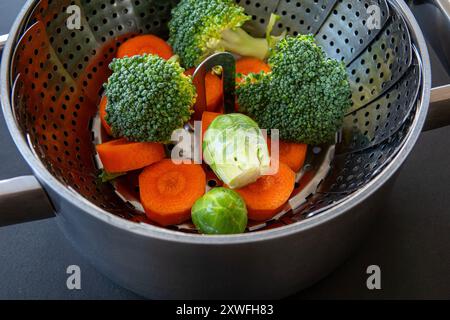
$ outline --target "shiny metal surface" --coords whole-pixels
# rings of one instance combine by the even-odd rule
[[[221,66],[223,71],[222,75],[224,98],[224,107],[225,113],[235,113],[235,103],[236,95],[235,97],[236,62],[235,57],[229,53],[217,53],[208,58],[199,65],[195,71],[193,81],[197,88],[197,93],[196,110],[198,114],[202,114],[207,108],[205,82],[207,72],[209,72],[215,67]]]
[[[419,92],[421,80],[421,63],[416,52],[412,67],[408,69],[406,73],[392,88],[365,107],[356,110],[350,113],[345,119],[343,130],[343,142],[338,147],[338,153],[355,152],[378,145],[398,131],[410,115],[412,108],[414,108],[417,102],[417,96]]]
[[[363,51],[364,51],[381,30],[388,20],[390,15],[390,11],[386,0],[368,0],[354,1],[349,0],[345,1],[338,1],[332,10],[331,15],[327,18],[316,36],[317,41],[324,49],[328,56],[343,61],[348,64]],[[378,26],[368,27],[371,20],[372,6],[376,6],[379,10],[380,15],[379,17]]]
[[[275,28],[275,33],[278,34],[286,30],[290,35],[307,34],[316,34],[319,29],[327,18],[332,9],[336,6],[337,0],[306,0],[300,1],[280,0],[276,12],[281,18]]]
[[[293,210],[292,215],[262,231],[234,236],[204,237],[126,221],[134,212],[113,193],[112,187],[94,185],[97,169],[92,158],[93,150],[90,134],[90,122],[95,114],[101,86],[108,74],[106,61],[114,56],[116,39],[124,39],[138,32],[154,32],[163,36],[170,3],[166,2],[153,11],[153,17],[135,15],[143,2],[121,1],[76,1],[89,13],[83,21],[84,28],[74,34],[57,29],[69,1],[43,1],[35,8],[36,1],[29,0],[13,28],[3,56],[1,80],[2,105],[9,129],[19,149],[52,199],[61,228],[74,243],[100,270],[125,287],[149,297],[280,297],[303,288],[324,276],[342,262],[363,234],[388,188],[389,183],[413,147],[422,129],[428,108],[431,79],[428,52],[422,35],[405,2],[392,0],[392,11],[401,13],[422,61],[422,84],[418,94],[417,104],[399,130],[380,144],[360,151],[340,155],[332,165],[335,170],[321,186],[321,190],[302,206]],[[367,47],[357,45],[344,60],[351,63],[353,54]],[[262,9],[256,2],[245,1],[248,10]],[[88,44],[86,50],[78,47],[82,40]],[[361,171],[362,176],[350,174],[356,168]],[[139,19],[150,19],[145,24]],[[96,3],[101,9],[92,8]],[[172,263],[175,257],[179,264]]]
[[[391,10],[391,16],[389,21],[384,28],[370,45],[365,50],[359,57],[348,66],[348,70],[350,74],[350,82],[352,89],[352,99],[353,103],[351,111],[355,111],[365,106],[377,98],[399,81],[407,71],[412,62],[412,47],[408,29],[402,17],[397,11]]]

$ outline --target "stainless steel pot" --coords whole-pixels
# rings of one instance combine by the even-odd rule
[[[393,183],[393,179],[414,146],[424,126],[430,102],[431,80],[429,57],[423,35],[404,1],[365,0],[357,1],[239,1],[255,19],[246,28],[255,35],[260,34],[271,12],[276,11],[283,17],[277,27],[293,33],[308,32],[316,34],[319,42],[328,54],[345,62],[351,74],[354,105],[346,120],[342,143],[337,145],[332,172],[306,202],[297,204],[280,220],[270,222],[261,230],[240,235],[209,237],[133,222],[128,219],[138,213],[118,197],[110,186],[94,184],[97,173],[91,136],[92,119],[95,115],[99,91],[108,74],[106,61],[114,55],[116,42],[138,33],[150,32],[165,36],[171,8],[177,1],[143,1],[29,0],[17,18],[4,49],[1,74],[1,97],[6,122],[16,144],[36,176],[0,182],[1,225],[49,217],[54,211],[59,226],[77,249],[102,272],[122,286],[149,298],[281,298],[313,284],[337,267],[360,242]],[[435,89],[428,128],[450,123],[448,87]],[[81,29],[66,30],[67,7],[74,2],[81,10]],[[371,5],[381,7],[381,29],[366,29]]]

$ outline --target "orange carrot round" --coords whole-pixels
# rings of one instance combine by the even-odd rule
[[[210,112],[206,111],[208,112],[204,112],[202,116],[202,135],[201,137],[203,138],[206,132],[211,124],[217,117],[223,115],[220,113]]]
[[[112,130],[108,123],[107,124],[106,118],[107,114],[106,110],[107,104],[108,103],[106,95],[104,95],[101,100],[99,109],[101,121],[103,127],[109,136],[112,136]]]
[[[207,111],[213,112],[220,110],[223,104],[223,84],[221,79],[216,75],[208,72],[205,79],[207,107]],[[193,76],[196,69],[192,68],[186,71],[185,74],[188,75]]]
[[[176,165],[169,159],[165,159],[145,169],[141,174],[139,179],[141,202],[149,219],[163,226],[180,224],[190,219],[191,215],[191,209],[195,202],[204,195],[206,188],[206,175],[201,165],[193,165],[186,164]]]
[[[111,173],[121,173],[141,169],[165,158],[165,150],[163,145],[158,143],[146,143],[130,142],[125,139],[118,139],[120,140],[115,140],[102,144],[96,146],[97,151],[106,172]]]
[[[132,57],[138,55],[148,54],[152,54],[157,55],[164,59],[168,60],[174,55],[172,49],[169,44],[162,39],[156,36],[152,35],[141,35],[128,40],[121,45],[118,50],[117,54],[117,58]]]
[[[280,162],[279,172],[275,175],[262,177],[256,182],[243,188],[236,190],[243,198],[247,204],[249,219],[256,221],[265,221],[270,219],[280,212],[282,208],[289,199],[295,187],[295,174],[287,165]]]
[[[272,71],[271,70],[270,66],[263,61],[256,58],[245,57],[237,61],[236,66],[236,72],[237,76],[236,81],[238,83],[242,82],[243,78],[238,74],[247,75],[254,72],[256,74],[262,72],[268,73]]]
[[[288,165],[294,172],[299,172],[301,168],[302,168],[304,164],[306,159],[308,146],[305,144],[293,143],[281,141],[279,143],[279,160],[284,163]],[[271,145],[271,140],[269,136],[268,141],[269,153],[272,150]]]

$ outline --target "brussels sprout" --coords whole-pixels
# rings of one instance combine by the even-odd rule
[[[270,158],[267,143],[258,125],[250,118],[242,114],[230,114],[217,117],[211,124],[204,136],[203,148],[204,160],[212,169],[221,180],[232,189],[237,189],[253,183],[270,169]]]
[[[243,233],[246,228],[248,220],[246,204],[239,194],[232,190],[225,188],[214,188],[197,201],[192,208],[192,218],[195,225],[200,232],[204,234],[215,235],[236,234]]]

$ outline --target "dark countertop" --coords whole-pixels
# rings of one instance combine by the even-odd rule
[[[293,298],[340,298],[367,299],[376,298],[391,299],[422,298],[435,299],[450,298],[450,144],[450,127],[423,134],[412,154],[406,163],[396,183],[396,188],[386,201],[386,205],[371,233],[356,254],[330,276],[313,287],[298,294]],[[47,220],[0,229],[0,299],[132,299],[138,297],[114,284],[94,269],[66,241],[53,220]],[[12,142],[2,117],[0,117],[0,180],[31,173]],[[6,33],[24,0],[1,0],[0,5],[0,34]],[[369,291],[366,287],[366,268],[373,264],[381,266],[382,276],[382,291]],[[66,286],[66,268],[70,265],[80,265],[82,273],[82,291],[69,291]]]

